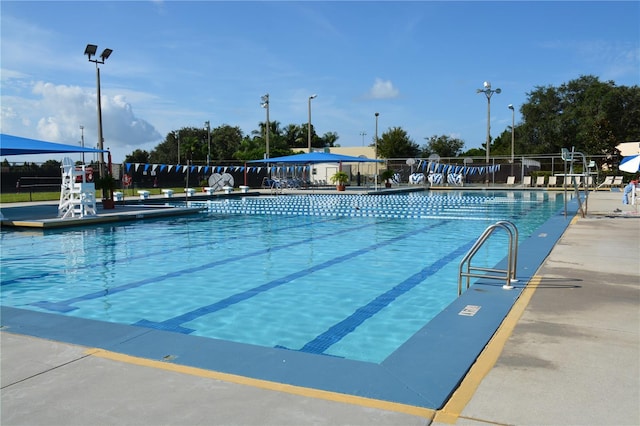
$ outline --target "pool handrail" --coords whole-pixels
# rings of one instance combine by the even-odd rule
[[[502,289],[513,289],[512,282],[517,282],[516,274],[518,249],[517,250],[519,236],[517,228],[511,221],[501,220],[487,227],[469,251],[460,262],[458,278],[458,296],[462,295],[462,278],[466,276],[466,289],[470,287],[470,277],[500,280],[506,281]],[[503,229],[508,233],[509,239],[509,244],[507,258],[507,270],[501,269],[471,266],[471,261],[473,257],[486,241],[497,229]],[[502,273],[505,275],[499,275],[479,274],[471,271],[485,272]],[[466,263],[466,271],[463,270]]]

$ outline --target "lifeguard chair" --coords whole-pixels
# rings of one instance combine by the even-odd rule
[[[76,166],[70,158],[64,157],[62,167],[62,178],[58,216],[64,219],[74,217],[97,216],[96,210],[95,183],[91,181],[93,176],[87,174],[91,172],[87,165]]]

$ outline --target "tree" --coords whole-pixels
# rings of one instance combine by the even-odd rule
[[[332,147],[336,146],[335,143],[339,138],[338,134],[334,132],[327,132],[320,138],[322,142],[322,144],[326,147]]]
[[[61,171],[61,167],[62,163],[60,161],[52,160],[47,160],[47,161],[43,163],[41,167],[43,171],[51,173],[60,173]]]
[[[405,130],[399,127],[393,127],[386,131],[382,135],[378,140],[377,147],[377,155],[380,157],[389,159],[394,158],[404,158],[415,157],[419,154],[420,150],[419,146],[409,137]]]
[[[435,153],[441,157],[457,157],[460,155],[465,144],[461,139],[455,138],[445,135],[438,136],[434,135],[425,139],[429,142],[422,148],[422,157],[426,158]]]
[[[491,144],[490,151],[491,155],[500,156],[511,156],[511,147],[512,135],[511,126],[507,127],[500,135],[493,140]],[[487,153],[483,150],[483,156]],[[515,152],[515,146],[514,149]]]
[[[125,162],[128,163],[149,163],[150,161],[150,153],[144,150],[136,149],[138,150],[133,151],[133,153],[125,157]]]
[[[308,138],[309,130],[309,124],[307,123],[299,126],[300,131],[297,138],[294,141],[294,145],[290,148],[307,148],[309,144]],[[311,147],[319,148],[324,146],[322,139],[317,135],[315,131],[315,127],[311,123]]]
[[[485,150],[481,148],[472,148],[460,154],[460,157],[480,157],[484,158],[486,154]]]
[[[306,146],[306,133],[303,134],[303,130],[298,125],[290,124],[284,128],[284,141],[289,148],[299,147]]]
[[[155,147],[156,148],[149,153],[149,160],[151,163],[168,164],[178,164],[180,155],[178,153],[180,136],[179,135],[179,131],[172,131],[167,134],[164,141]]]
[[[262,138],[256,137],[251,138],[246,136],[241,142],[237,150],[233,155],[235,159],[243,161],[248,161],[253,160],[262,159],[265,152],[264,142]]]
[[[243,134],[240,128],[227,125],[222,125],[212,131],[211,140],[211,149],[212,159],[219,160],[217,161],[234,159],[234,155],[241,145],[243,138]]]
[[[173,131],[168,133],[164,142],[158,145],[149,155],[149,161],[156,163],[165,163],[172,164],[178,161],[178,155],[182,164],[187,158],[191,161],[198,163],[205,164],[208,152],[208,148],[207,129],[201,128],[187,127],[189,128],[183,128],[178,131]]]
[[[616,145],[622,142],[640,139],[640,87],[617,87],[614,82],[600,82],[598,78],[593,76],[583,76],[557,87],[538,87],[528,95],[528,102],[522,105],[520,110],[524,122],[515,128],[517,151],[530,154],[557,153],[562,149],[574,147],[578,151],[590,154],[616,155]]]

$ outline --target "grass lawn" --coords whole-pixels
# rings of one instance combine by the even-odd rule
[[[4,193],[0,193],[0,203],[30,202],[31,201],[52,201],[59,200],[60,196],[60,191],[52,191],[50,192],[36,192]],[[138,196],[137,190],[145,190],[149,191],[151,195],[162,195],[161,189],[165,188],[137,188],[135,189],[128,189],[125,191],[125,196]],[[184,188],[166,188],[169,189],[173,189],[175,193],[180,193],[184,191]],[[99,200],[101,196],[101,190],[96,190],[96,198]]]

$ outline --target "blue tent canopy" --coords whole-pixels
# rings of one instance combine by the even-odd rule
[[[384,160],[373,160],[369,158],[361,157],[354,157],[350,155],[333,154],[329,152],[309,152],[309,153],[290,155],[282,157],[269,158],[262,160],[257,160],[249,161],[249,163],[278,163],[301,164],[333,163],[372,163],[381,162]]]
[[[249,161],[248,163],[278,163],[301,164],[333,163],[350,162],[357,162],[361,163],[366,162],[383,162],[383,160],[376,160],[363,157],[359,157],[336,154],[321,152],[313,152],[309,153],[306,153],[280,157],[258,160]]]
[[[83,147],[75,145],[67,145],[26,138],[4,134],[0,134],[0,156],[15,155],[61,153],[72,153],[79,152],[92,153],[107,152],[107,150],[102,150],[93,148]]]

